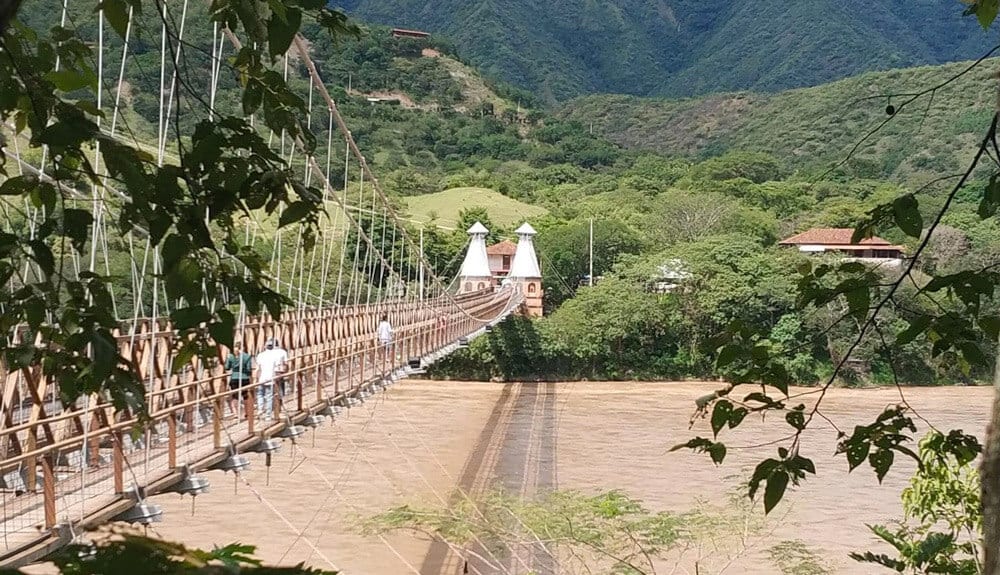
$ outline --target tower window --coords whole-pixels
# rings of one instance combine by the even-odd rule
[[[532,283],[529,283],[528,286],[528,293],[536,293],[536,284]]]

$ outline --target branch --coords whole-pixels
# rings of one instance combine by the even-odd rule
[[[893,113],[868,132],[856,143],[842,160],[824,172],[816,179],[821,180],[835,170],[841,167],[850,160],[861,146],[890,122],[908,105],[925,95],[932,94],[948,85],[970,72],[1000,49],[1000,45],[996,45],[962,71],[936,85],[921,91],[912,93],[885,94],[857,99],[847,105],[850,106],[867,100],[907,96],[908,98],[896,107]],[[977,155],[977,159],[983,152],[982,148]]]
[[[952,189],[914,253],[902,275],[890,285],[888,292],[875,307],[872,313],[861,327],[857,336],[852,344],[836,366],[832,374],[822,388],[819,398],[810,412],[802,429],[797,432],[794,443],[798,443],[802,433],[812,420],[818,411],[820,405],[826,394],[855,350],[859,347],[868,331],[874,326],[881,311],[892,298],[907,277],[912,271],[920,255],[926,248],[930,239],[946,213],[957,194],[969,179],[995,135],[998,123],[998,114],[994,113],[990,126],[981,142],[973,159],[959,181]]]

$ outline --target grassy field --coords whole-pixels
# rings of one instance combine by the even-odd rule
[[[548,212],[543,208],[522,203],[487,188],[459,187],[432,194],[410,197],[405,200],[411,219],[422,222],[434,221],[439,225],[445,227],[454,227],[457,222],[460,210],[479,206],[488,210],[490,218],[497,224],[507,227],[521,223],[525,220],[541,216]]]

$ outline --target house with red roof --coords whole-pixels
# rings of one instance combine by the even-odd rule
[[[395,38],[406,38],[425,39],[430,37],[429,33],[422,31],[397,28],[391,29],[391,35]]]
[[[851,242],[854,230],[850,228],[813,228],[781,241],[778,245],[798,248],[799,252],[820,254],[825,253],[832,253],[841,255],[845,259],[864,261],[868,261],[881,264],[898,265],[905,256],[905,247],[896,245],[876,236],[863,239],[857,242]]]
[[[486,248],[487,256],[490,270],[495,280],[499,281],[507,277],[510,270],[512,261],[517,249],[517,244],[508,240],[504,240]]]

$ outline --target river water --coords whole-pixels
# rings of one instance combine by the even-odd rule
[[[212,492],[198,497],[192,510],[190,499],[168,494],[155,498],[167,513],[155,531],[164,537],[206,548],[236,542],[255,544],[264,561],[341,569],[348,574],[461,573],[461,563],[447,547],[415,535],[396,533],[382,539],[359,532],[359,520],[403,503],[439,508],[459,487],[474,493],[496,484],[525,497],[553,488],[595,493],[617,488],[641,500],[650,510],[683,513],[704,500],[730,522],[717,533],[725,536],[733,521],[757,525],[741,543],[714,548],[711,540],[656,564],[658,573],[696,573],[736,573],[780,573],[767,548],[781,541],[797,541],[832,573],[876,573],[876,569],[853,562],[846,555],[853,550],[881,549],[864,524],[889,521],[901,515],[898,496],[914,466],[900,459],[881,486],[867,466],[848,474],[844,457],[835,457],[836,427],[850,431],[901,399],[895,389],[831,390],[823,401],[823,412],[832,423],[818,419],[805,436],[803,454],[813,458],[819,473],[791,492],[763,526],[756,514],[746,516],[725,497],[759,460],[773,454],[775,447],[731,449],[723,467],[714,467],[706,456],[668,448],[697,434],[710,435],[707,421],[699,420],[689,429],[695,398],[719,387],[718,383],[607,383],[599,382],[508,384],[420,381],[406,381],[302,439],[299,449],[276,453],[269,470],[258,455],[243,482],[217,472],[210,473]],[[940,429],[962,428],[982,435],[992,391],[986,387],[907,388],[906,398],[915,410]],[[731,447],[762,443],[781,437],[789,429],[782,419],[748,418],[739,430],[724,435]],[[472,565],[481,572],[526,573],[525,562],[510,560],[505,572]],[[535,557],[533,567],[540,572],[574,572]]]

